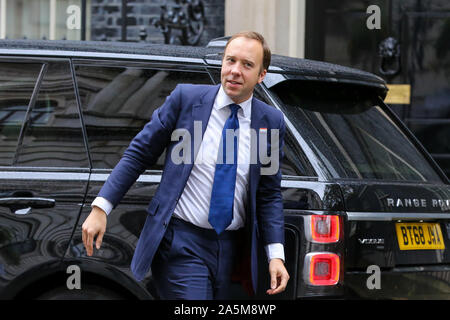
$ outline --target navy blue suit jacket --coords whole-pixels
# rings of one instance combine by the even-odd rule
[[[190,163],[174,164],[170,156],[173,148],[179,141],[170,141],[173,130],[180,128],[189,130],[192,140],[194,136],[194,121],[202,121],[202,138],[206,128],[219,86],[181,84],[176,87],[162,106],[155,110],[150,120],[132,141],[100,191],[99,196],[104,197],[116,206],[141,173],[154,164],[167,147],[167,153],[160,184],[147,209],[148,214],[133,257],[131,268],[135,278],[141,281],[150,268],[154,255],[165,232],[178,200],[182,193],[193,166],[195,155],[193,150]],[[246,224],[248,245],[251,263],[251,282],[255,291],[257,282],[258,240],[260,245],[275,243],[284,243],[284,217],[280,186],[281,180],[281,172],[280,167],[275,175],[261,175],[261,164],[258,156],[257,163],[250,165],[249,184]],[[270,129],[279,129],[279,161],[283,158],[282,148],[285,129],[283,113],[254,98],[252,100],[251,128],[258,132],[260,128],[267,128],[268,149],[270,150]]]

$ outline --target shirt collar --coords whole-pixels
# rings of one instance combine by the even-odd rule
[[[220,86],[220,88],[216,97],[216,102],[214,106],[217,110],[221,109],[231,104],[235,104],[231,98],[224,91],[222,86]],[[242,108],[244,117],[249,119],[251,115],[251,108],[253,95],[252,93],[251,97],[243,102],[239,103],[238,105]]]

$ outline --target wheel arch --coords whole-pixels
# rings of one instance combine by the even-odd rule
[[[57,261],[38,265],[17,277],[4,289],[5,293],[4,298],[9,299],[32,299],[46,292],[59,287],[67,287],[67,280],[73,274],[67,271],[69,266],[74,265],[80,267],[81,283],[81,288],[78,290],[83,290],[83,286],[96,286],[118,293],[125,299],[134,299],[151,300],[153,297],[142,283],[137,282],[128,272],[100,261],[96,261],[92,259],[81,259],[79,260],[67,260],[63,262]]]

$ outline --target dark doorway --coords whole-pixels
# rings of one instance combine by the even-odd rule
[[[306,44],[305,57],[309,59],[320,60],[353,67],[374,73],[382,77],[391,85],[405,84],[410,96],[409,103],[397,104],[387,102],[431,154],[445,172],[450,178],[450,2],[446,0],[331,0],[306,0]],[[383,60],[380,55],[380,44],[390,36],[398,43],[399,55],[389,66],[392,70],[398,69],[390,75],[383,72]],[[366,23],[373,13],[367,13],[368,6],[376,5],[380,10],[380,29],[369,29]]]

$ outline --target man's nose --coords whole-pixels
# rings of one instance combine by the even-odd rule
[[[237,63],[233,65],[231,71],[233,75],[240,75],[241,73],[241,67],[240,63]]]

